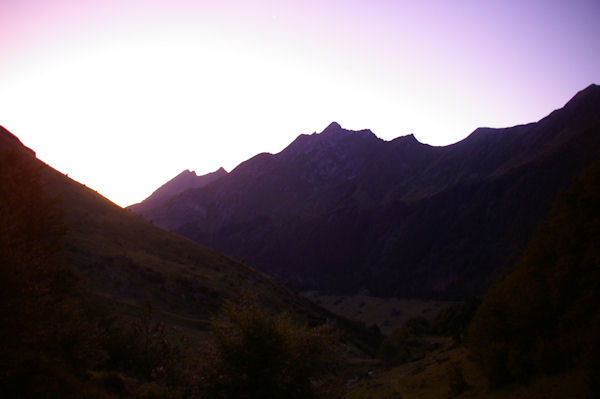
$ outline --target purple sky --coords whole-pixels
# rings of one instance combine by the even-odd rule
[[[0,122],[38,152],[40,158],[124,206],[142,199],[167,180],[187,167],[203,174],[223,166],[229,170],[251,156],[262,151],[278,152],[299,134],[320,131],[333,119],[349,129],[369,128],[384,140],[412,133],[422,142],[442,146],[462,139],[478,126],[501,127],[535,121],[564,104],[575,92],[600,81],[600,1],[580,1],[304,1],[80,0],[0,0]]]

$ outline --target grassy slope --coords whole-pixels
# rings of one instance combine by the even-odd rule
[[[551,398],[586,398],[588,393],[586,386],[586,374],[579,371],[571,371],[550,377],[546,376],[537,379],[527,386],[519,385],[514,385],[499,389],[491,390],[486,380],[476,364],[471,361],[467,352],[463,347],[453,345],[447,340],[432,336],[432,339],[443,343],[442,347],[420,360],[398,366],[386,371],[376,371],[370,376],[364,378],[350,386],[347,399],[390,399],[394,398],[411,399],[441,399],[454,398],[461,399],[498,398],[529,398],[534,399]],[[457,373],[461,373],[467,385],[461,393],[456,387]]]
[[[276,312],[290,312],[299,323],[311,325],[321,324],[328,319],[335,319],[353,348],[363,348],[357,352],[362,355],[373,354],[375,341],[372,335],[358,324],[342,319],[319,307],[278,281],[242,263],[171,232],[153,225],[134,213],[120,208],[90,189],[49,168],[46,175],[47,188],[62,200],[68,231],[65,246],[65,258],[80,270],[83,284],[96,294],[116,300],[126,313],[139,313],[138,307],[146,298],[150,299],[162,318],[194,335],[203,334],[206,330],[210,317],[218,313],[224,300],[238,298],[242,292],[248,291],[258,295],[268,308]]]
[[[66,262],[74,267],[79,276],[81,295],[107,299],[125,316],[140,316],[145,299],[150,300],[157,316],[170,326],[182,330],[193,340],[200,340],[205,337],[210,318],[219,312],[224,300],[239,298],[245,290],[257,294],[266,307],[275,312],[289,312],[299,324],[318,325],[331,318],[338,324],[347,343],[360,356],[374,354],[378,340],[374,334],[360,325],[336,316],[301,296],[285,285],[245,264],[154,225],[129,211],[122,209],[96,192],[58,172],[35,158],[33,152],[21,144],[15,136],[0,127],[0,150],[16,149],[23,157],[30,157],[41,168],[44,187],[58,202],[67,232],[64,241],[63,255]]]

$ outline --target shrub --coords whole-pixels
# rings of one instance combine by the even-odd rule
[[[261,306],[257,298],[246,294],[239,303],[227,301],[223,308],[223,315],[212,320],[213,341],[202,358],[197,377],[198,395],[205,398],[303,398],[336,397],[341,395],[341,381],[334,375],[340,358],[335,343],[336,335],[331,326],[327,324],[310,329],[296,327],[288,315],[271,315],[268,310]]]
[[[383,341],[379,348],[378,356],[384,363],[387,368],[393,366],[422,358],[427,352],[437,348],[437,344],[430,342],[426,335],[431,333],[430,321],[422,317],[415,317],[404,322],[401,327],[394,330],[390,336]]]
[[[129,335],[130,346],[129,350],[132,363],[131,368],[137,376],[149,381],[167,378],[175,378],[176,373],[175,369],[181,358],[181,351],[179,347],[171,342],[167,336],[166,325],[162,322],[154,319],[153,309],[150,301],[146,300],[141,315],[132,325]]]
[[[431,329],[433,333],[445,336],[452,337],[456,343],[460,344],[462,342],[468,326],[472,320],[481,302],[480,298],[473,297],[442,310],[437,314],[431,322]]]

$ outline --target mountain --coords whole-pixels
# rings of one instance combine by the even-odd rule
[[[340,327],[342,334],[361,353],[373,353],[378,339],[377,333],[357,324],[336,316],[299,295],[287,286],[247,265],[155,225],[132,212],[119,207],[89,188],[71,179],[37,159],[34,152],[23,145],[16,136],[0,126],[0,186],[7,195],[24,193],[32,208],[23,200],[6,205],[0,203],[0,221],[8,227],[14,218],[30,220],[31,230],[42,237],[46,235],[36,223],[37,214],[47,208],[55,209],[63,236],[59,247],[60,263],[72,268],[81,287],[80,296],[108,301],[127,317],[140,313],[145,301],[150,300],[155,311],[168,325],[199,339],[205,338],[211,317],[219,313],[223,303],[228,300],[236,300],[245,292],[254,293],[273,313],[284,312],[291,314],[298,323],[318,325],[330,319]],[[35,202],[40,195],[28,195],[30,179],[22,176],[24,169],[33,169],[39,177],[42,194],[50,199],[52,205],[41,205]],[[15,239],[9,230],[7,240],[2,230],[0,241],[0,255],[11,254]]]
[[[140,203],[129,206],[128,208],[135,212],[140,213],[159,206],[164,202],[169,199],[188,189],[195,188],[201,188],[217,180],[228,173],[222,167],[214,172],[199,176],[194,172],[189,170],[185,170],[153,192],[150,196]]]
[[[141,215],[159,225],[248,262],[265,272],[290,281],[298,287],[350,293],[366,289],[375,295],[386,296],[456,299],[483,293],[493,278],[520,255],[538,222],[546,215],[557,192],[568,186],[572,178],[591,162],[600,147],[600,87],[592,85],[577,94],[563,107],[537,122],[503,129],[480,128],[458,143],[443,147],[424,145],[411,135],[384,142],[368,130],[349,131],[334,122],[319,134],[301,135],[279,154],[262,153],[244,162],[228,174],[209,186],[187,190]]]
[[[500,386],[516,381],[527,382],[539,375],[556,375],[564,371],[581,370],[588,381],[573,387],[578,391],[588,383],[590,391],[586,397],[598,397],[600,392],[600,312],[597,305],[600,301],[600,153],[594,163],[575,179],[570,188],[559,194],[547,218],[539,226],[523,254],[513,266],[505,271],[489,289],[469,329],[468,343],[475,360],[493,385]]]

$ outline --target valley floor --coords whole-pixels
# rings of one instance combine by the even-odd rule
[[[307,291],[302,294],[317,304],[332,312],[347,318],[364,322],[366,326],[377,325],[384,335],[389,335],[394,330],[402,325],[406,320],[417,317],[432,318],[441,310],[456,303],[455,302],[437,301],[430,301],[414,299],[384,298],[358,294],[351,296],[328,295],[313,291]]]

